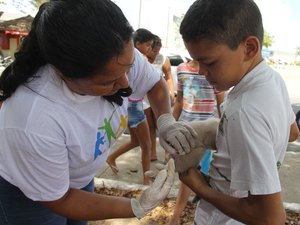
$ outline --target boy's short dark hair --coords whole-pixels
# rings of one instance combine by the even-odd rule
[[[259,8],[253,0],[197,0],[192,5],[187,12],[180,26],[180,32],[184,41],[189,42],[198,40],[204,38],[209,39],[217,43],[223,43],[228,45],[232,49],[236,49],[240,43],[246,39],[247,37],[252,35],[258,38],[262,47],[264,30],[263,28],[262,17]]]

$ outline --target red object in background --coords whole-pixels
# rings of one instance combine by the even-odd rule
[[[5,50],[9,49],[10,45],[9,47],[9,37],[3,33],[0,33],[0,49],[4,49]]]
[[[23,37],[28,35],[28,32],[23,32],[15,31],[5,30],[4,33],[0,33],[0,49],[8,50],[10,47],[10,43],[9,39],[12,38],[17,38],[17,40],[18,48],[20,44],[23,38]]]

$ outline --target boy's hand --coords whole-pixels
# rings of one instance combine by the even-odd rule
[[[144,191],[139,199],[132,198],[131,201],[131,206],[134,214],[137,218],[141,218],[151,211],[165,199],[169,193],[174,182],[175,175],[175,171],[174,160],[170,159],[167,165],[167,168],[160,171],[157,176],[155,180],[151,185],[151,186]]]
[[[200,171],[195,168],[190,168],[189,170],[183,173],[179,173],[179,179],[185,184],[192,189],[195,193],[201,197],[201,190],[203,190],[205,188],[209,187],[209,186],[203,175]]]
[[[176,154],[183,155],[190,152],[191,148],[195,148],[195,138],[197,134],[195,130],[187,123],[183,122],[177,122],[173,116],[172,114],[168,113],[160,116],[157,121],[157,125],[159,134],[159,140],[162,147],[167,151],[172,154]]]

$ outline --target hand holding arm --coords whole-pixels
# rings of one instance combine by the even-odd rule
[[[167,151],[172,154],[176,154],[183,155],[190,152],[192,148],[196,147],[195,142],[195,138],[197,134],[195,131],[188,123],[184,122],[180,122],[176,121],[172,114],[165,114],[161,116],[160,116],[157,121],[157,126],[159,134],[159,140],[162,147]]]
[[[148,92],[148,98],[155,115],[157,119],[157,124],[159,135],[159,139],[161,144],[164,149],[173,154],[177,153],[180,154],[184,154],[190,151],[191,148],[195,147],[195,142],[194,138],[196,133],[187,123],[181,122],[177,122],[170,112],[171,112],[171,109],[169,95],[166,83],[163,78]]]
[[[175,166],[176,172],[180,173],[184,172],[190,168],[194,167],[195,168],[198,166],[202,158],[204,153],[207,148],[214,149],[216,149],[216,137],[217,131],[219,124],[219,119],[215,118],[211,118],[203,121],[197,121],[189,122],[189,125],[195,130],[197,134],[196,139],[196,148],[194,148],[188,153],[184,155],[175,155]]]

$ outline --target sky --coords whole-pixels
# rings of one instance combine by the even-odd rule
[[[263,20],[264,30],[274,37],[274,42],[271,48],[274,50],[294,53],[297,47],[300,47],[300,0],[254,0],[260,9],[262,16]],[[182,0],[182,2],[186,2],[186,0]]]
[[[264,28],[270,35],[274,36],[274,43],[271,49],[294,53],[296,51],[296,47],[300,47],[300,0],[255,0],[255,1],[260,9],[263,19]]]
[[[297,47],[300,47],[300,0],[254,0],[260,9],[263,19],[264,29],[272,36],[274,36],[273,44],[270,49],[277,51],[281,51],[291,53],[295,53]],[[125,15],[134,28],[135,29],[142,27],[146,28],[159,35],[164,39],[168,38],[167,35],[167,29],[168,13],[174,13],[179,15],[185,13],[194,0],[113,0],[123,11]],[[139,16],[139,11],[143,12],[141,16]],[[140,9],[140,2],[142,2],[142,6]]]
[[[300,47],[300,0],[254,0],[257,4],[261,11],[263,19],[264,29],[272,36],[274,36],[274,42],[270,49],[277,51],[289,52],[290,53],[295,53],[297,47]],[[194,0],[111,0],[114,2],[120,7],[135,30],[140,27],[147,28],[161,37],[167,46],[167,40],[172,40],[175,38],[169,33],[171,21],[167,18],[172,18],[172,14],[181,15],[185,13]],[[3,2],[9,3],[20,8],[31,12],[27,6],[28,0],[0,0],[0,3]]]

